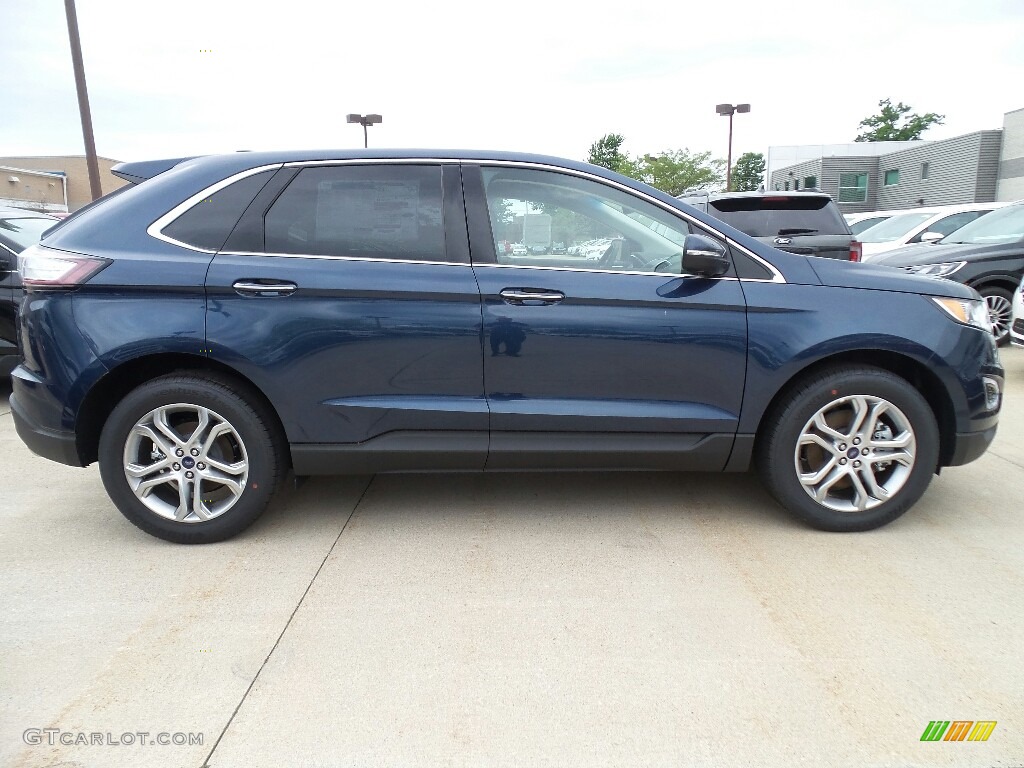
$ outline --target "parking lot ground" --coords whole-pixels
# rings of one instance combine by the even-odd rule
[[[33,457],[17,438],[5,399],[0,399],[0,766],[515,766],[526,765],[819,766],[1024,766],[1024,350],[1004,350],[1009,384],[1000,431],[990,451],[973,465],[945,470],[914,510],[886,528],[866,534],[824,534],[792,522],[750,476],[609,473],[387,476],[316,479],[285,493],[250,531],[224,544],[188,548],[154,540],[127,523],[108,502],[95,467],[74,470]],[[100,744],[25,743],[24,732],[33,727],[120,741],[124,733],[202,733],[202,745]],[[931,720],[992,720],[998,723],[987,742],[920,742]]]

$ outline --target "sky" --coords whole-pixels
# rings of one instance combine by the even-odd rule
[[[726,157],[728,120],[715,114],[718,102],[751,103],[751,112],[735,117],[733,156],[778,145],[852,142],[861,119],[875,112],[883,97],[947,116],[923,138],[940,139],[1002,125],[1002,113],[1024,107],[1024,4],[1021,0],[806,2],[723,1],[627,2],[407,2],[400,0],[249,2],[176,0],[172,3],[78,0],[78,13],[98,154],[121,161],[248,150],[361,147],[362,128],[345,123],[346,113],[381,113],[384,123],[370,128],[370,147],[499,149],[585,159],[590,144],[607,132],[624,134],[631,155],[683,148]],[[62,0],[0,0],[0,155],[83,154],[83,144]]]

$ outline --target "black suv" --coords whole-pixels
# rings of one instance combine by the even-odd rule
[[[700,192],[684,193],[679,199],[721,220],[766,244],[792,253],[860,262],[862,254],[861,247],[830,196],[822,192],[777,192],[728,192],[716,193]]]

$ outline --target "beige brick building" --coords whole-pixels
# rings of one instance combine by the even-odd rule
[[[66,156],[36,156],[0,157],[0,205],[8,205],[56,212],[67,211],[73,212],[92,201],[86,159],[84,155]],[[110,168],[121,161],[99,156],[98,160],[102,193],[106,194],[128,183],[110,174]]]

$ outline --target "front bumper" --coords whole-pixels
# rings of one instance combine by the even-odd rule
[[[960,466],[974,461],[984,454],[993,440],[997,430],[996,425],[982,431],[969,433],[957,433],[954,451],[952,458],[949,462],[949,466]]]
[[[62,464],[78,467],[82,466],[78,453],[74,433],[46,429],[32,421],[18,401],[16,393],[10,396],[11,412],[17,433],[30,450],[40,456]]]

